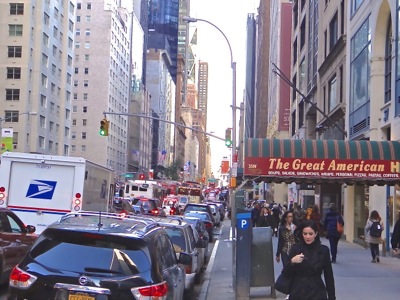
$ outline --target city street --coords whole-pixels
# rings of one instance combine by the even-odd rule
[[[361,299],[374,299],[397,300],[400,293],[400,286],[398,283],[400,276],[400,259],[393,257],[381,257],[381,262],[378,264],[372,264],[369,249],[365,249],[357,244],[351,243],[344,241],[339,242],[337,263],[333,265],[335,279],[336,293],[336,298],[340,300]],[[193,300],[213,300],[218,299],[231,300],[235,300],[235,293],[232,283],[232,243],[229,239],[230,229],[230,220],[226,219],[220,228],[216,228],[214,231],[215,242],[210,244],[209,248],[211,255],[207,268],[204,272],[200,284],[197,284],[194,289]],[[251,288],[250,293],[250,299],[256,299],[260,300],[271,299],[271,287],[264,287],[262,288]],[[275,280],[283,267],[279,264],[274,259]],[[6,286],[2,286],[0,293],[0,300],[6,300]],[[276,291],[276,299],[285,299],[286,296]],[[274,254],[277,244],[277,238],[273,237]],[[328,245],[327,239],[323,238],[322,243]]]
[[[340,300],[363,299],[371,300],[376,299],[395,300],[399,298],[400,290],[400,286],[398,283],[400,276],[400,259],[393,257],[381,257],[381,263],[372,265],[371,260],[370,250],[364,248],[357,244],[343,241],[339,241],[337,263],[333,265],[335,279],[336,295],[336,299]],[[230,224],[230,220],[225,220],[223,224],[221,233],[215,253],[215,257],[210,260],[205,276],[206,280],[203,286],[199,299],[202,300],[213,300],[218,299],[231,300],[235,300],[235,294],[232,285],[232,243],[229,239]],[[251,288],[250,293],[250,299],[256,299],[261,300],[268,299],[272,299],[270,286],[263,288]],[[281,271],[282,265],[274,262],[274,266],[275,280]],[[276,292],[276,299],[285,299],[286,295]],[[277,238],[273,237],[273,241],[274,254],[277,244]],[[324,237],[321,242],[328,246],[328,240]]]

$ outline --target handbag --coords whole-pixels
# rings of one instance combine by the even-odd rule
[[[337,222],[336,226],[338,234],[341,235],[344,233],[344,228],[342,224],[339,220],[339,217],[337,217]]]
[[[281,272],[276,281],[274,286],[276,290],[282,293],[287,295],[290,294],[290,290],[292,281],[292,278],[282,272]]]

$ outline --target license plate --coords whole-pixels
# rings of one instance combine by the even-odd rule
[[[90,296],[86,295],[76,294],[72,294],[74,295],[69,295],[68,300],[95,300],[95,297]]]

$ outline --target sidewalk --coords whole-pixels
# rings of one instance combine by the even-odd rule
[[[370,250],[364,248],[357,244],[344,241],[339,241],[337,263],[333,265],[335,279],[336,295],[336,299],[341,300],[363,299],[367,300],[374,299],[397,300],[400,296],[400,259],[391,257],[381,257],[381,262],[375,264],[370,262],[371,260]],[[220,238],[216,241],[207,269],[204,276],[205,280],[198,300],[235,300],[235,292],[232,275],[233,270],[232,249],[232,243],[229,239],[230,227],[230,220],[225,220],[222,225]],[[268,299],[272,299],[270,286],[263,288],[251,288],[250,293],[250,299],[256,299],[261,300]],[[275,280],[280,273],[282,268],[282,264],[277,264],[274,259],[274,266]],[[286,296],[276,291],[276,299],[285,299]],[[277,238],[273,236],[273,242],[274,254],[277,244]],[[327,239],[323,238],[321,240],[323,244],[328,245]]]

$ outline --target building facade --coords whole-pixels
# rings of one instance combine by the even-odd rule
[[[0,56],[0,62],[2,77],[0,81],[0,88],[2,95],[0,99],[0,127],[3,133],[8,134],[12,140],[9,151],[63,155],[70,155],[70,148],[72,119],[71,114],[72,103],[74,47],[75,1],[63,1],[61,5],[56,1],[45,1],[36,3],[28,1],[1,1],[0,6],[0,27],[1,47],[6,50]]]

